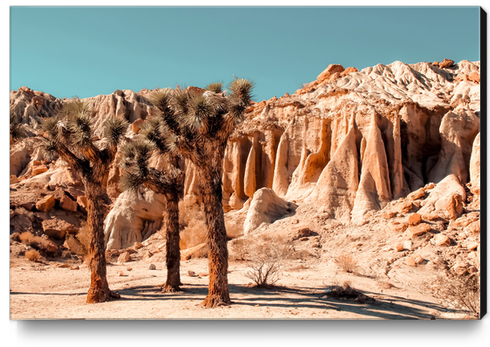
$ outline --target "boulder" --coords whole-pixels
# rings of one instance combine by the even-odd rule
[[[55,201],[56,203],[55,197],[52,195],[48,195],[46,196],[38,201],[37,201],[36,205],[36,209],[42,212],[45,212],[51,209],[55,206]]]
[[[318,74],[317,81],[320,83],[325,82],[330,80],[335,73],[337,73],[340,75],[345,70],[343,66],[338,64],[330,64],[319,76]]]
[[[408,240],[406,241],[404,241],[402,245],[403,247],[403,249],[410,251],[413,249],[413,242]]]
[[[165,197],[150,190],[142,189],[139,193],[135,193],[128,191],[121,193],[115,202],[111,210],[104,220],[104,229],[106,249],[119,249],[131,247],[134,243],[143,241],[143,230],[148,236],[160,229],[161,226],[163,213],[165,209]],[[145,230],[145,226],[149,221],[156,222],[152,224],[152,230]]]
[[[407,231],[407,236],[411,239],[430,231],[431,229],[430,225],[425,223],[421,223],[420,225],[414,226],[409,227]]]
[[[61,198],[60,202],[60,206],[63,210],[72,212],[76,212],[77,210],[77,203],[69,198],[69,197],[65,195]]]
[[[271,223],[294,212],[297,207],[294,203],[288,202],[278,197],[271,188],[261,188],[254,193],[244,224],[244,234],[247,235],[257,228],[263,223]]]
[[[124,252],[120,254],[117,261],[119,263],[124,263],[128,262],[132,260],[131,255],[129,252]]]
[[[65,239],[63,246],[70,251],[78,255],[84,255],[87,251],[80,241],[76,237],[72,235],[68,235]]]
[[[415,213],[411,215],[408,220],[410,226],[415,226],[421,223],[422,219],[420,214],[419,213]]]
[[[448,218],[452,220],[456,220],[463,212],[464,207],[463,206],[462,196],[459,194],[452,194],[447,202],[446,206],[446,210]]]
[[[186,260],[200,258],[204,258],[208,256],[209,250],[209,249],[206,243],[203,243],[198,245],[181,251],[181,260]]]
[[[459,179],[455,175],[451,174],[446,177],[441,181],[437,185],[430,193],[423,203],[423,205],[418,212],[422,215],[426,216],[434,213],[438,215],[443,216],[446,218],[456,217],[462,211],[460,202],[465,201],[466,199],[466,192],[464,188],[460,183]]]
[[[453,60],[449,59],[444,59],[443,61],[439,63],[439,68],[443,69],[444,68],[449,68],[454,66],[455,62]]]
[[[42,221],[42,228],[45,234],[53,238],[58,239],[63,239],[69,233],[76,233],[77,231],[76,227],[69,223],[61,219],[55,218],[50,219]]]
[[[35,176],[37,175],[48,171],[48,168],[44,165],[33,166],[31,173],[31,176]]]
[[[420,255],[415,255],[413,258],[413,259],[415,263],[416,264],[418,265],[423,263],[424,261],[423,257]]]
[[[443,234],[438,234],[434,237],[434,241],[435,245],[440,246],[447,246],[451,245],[451,241],[449,237]]]

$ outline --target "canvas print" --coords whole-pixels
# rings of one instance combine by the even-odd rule
[[[10,320],[79,319],[231,319],[381,320],[386,319],[452,320],[481,319],[481,239],[480,209],[483,190],[480,184],[480,65],[480,28],[486,14],[478,7],[10,7]]]

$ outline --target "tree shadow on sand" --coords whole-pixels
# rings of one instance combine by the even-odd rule
[[[244,285],[229,285],[232,305],[255,306],[263,306],[288,309],[299,308],[317,309],[322,311],[329,310],[350,312],[367,319],[436,319],[429,311],[446,312],[446,308],[440,305],[425,301],[406,298],[387,294],[363,291],[364,295],[374,299],[363,303],[350,300],[338,300],[325,296],[325,291],[317,288],[299,287],[273,287],[266,289],[251,287]],[[161,293],[161,286],[153,285],[130,287],[118,291],[121,295],[121,300],[164,300],[168,299],[175,300],[203,300],[207,294],[208,289],[206,284],[183,284],[181,292],[169,293]]]

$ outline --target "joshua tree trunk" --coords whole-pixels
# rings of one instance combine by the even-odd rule
[[[179,291],[181,283],[180,278],[180,249],[179,218],[179,205],[178,207],[179,198],[178,194],[167,194],[167,212],[165,217],[166,237],[166,255],[167,275],[167,279],[162,289],[163,292],[172,292]]]
[[[100,185],[85,182],[85,190],[88,204],[87,211],[88,216],[87,220],[87,224],[89,231],[90,244],[89,245],[89,251],[91,275],[91,283],[87,297],[87,303],[97,303],[104,302],[112,298],[119,298],[118,292],[111,292],[109,288],[106,276],[106,269],[105,246],[103,228],[103,222],[104,218],[102,205],[103,191]]]
[[[211,308],[224,304],[226,305],[231,303],[229,293],[227,273],[228,271],[228,259],[227,238],[224,220],[224,215],[222,203],[222,165],[209,169],[213,172],[208,172],[204,173],[202,183],[204,211],[208,228],[207,236],[207,243],[209,250],[208,256],[209,270],[209,285],[208,294],[203,303],[204,307]]]

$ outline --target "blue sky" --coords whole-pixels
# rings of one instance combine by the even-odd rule
[[[146,88],[185,86],[193,85],[203,87],[212,82],[221,81],[228,84],[234,76],[247,78],[255,82],[255,102],[294,92],[303,83],[312,81],[331,63],[362,68],[380,63],[389,64],[397,60],[407,63],[448,59],[479,61],[479,7],[215,7],[10,7],[10,90],[24,86],[49,93],[59,98],[78,96],[82,98],[111,93],[117,89],[130,89],[136,91]]]

